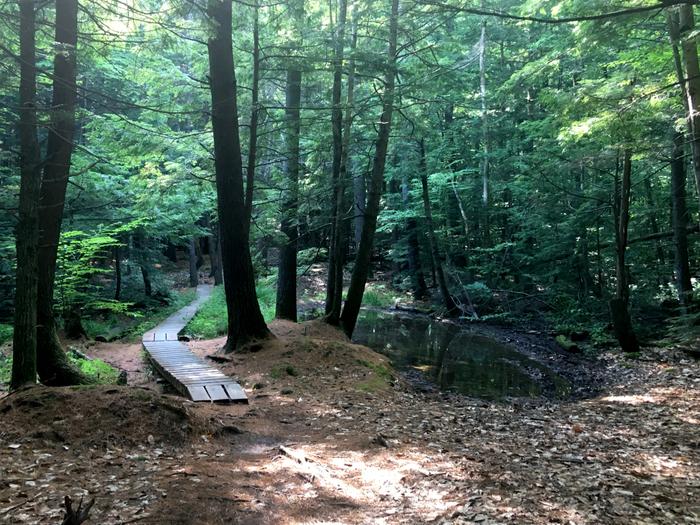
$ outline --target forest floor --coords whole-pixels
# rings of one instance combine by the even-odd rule
[[[30,388],[0,398],[0,523],[58,523],[64,495],[97,499],[89,523],[246,524],[336,523],[341,524],[490,523],[653,524],[700,523],[700,364],[670,350],[655,351],[643,360],[629,360],[611,352],[599,355],[594,366],[602,370],[599,394],[594,398],[572,401],[534,399],[493,402],[452,395],[416,391],[394,374],[385,358],[363,347],[348,343],[343,335],[318,322],[295,324],[277,321],[271,324],[276,337],[257,352],[238,354],[217,365],[247,386],[250,405],[204,405],[163,393],[142,364],[140,345],[105,343],[86,350],[109,361],[108,353],[130,371],[128,387]],[[194,352],[204,356],[221,347],[223,339],[189,343]]]

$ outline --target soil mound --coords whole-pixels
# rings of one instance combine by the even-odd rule
[[[143,388],[106,386],[51,388],[37,386],[21,390],[0,400],[0,417],[3,422],[0,439],[20,443],[24,440],[45,442],[46,446],[67,444],[72,447],[106,447],[163,444],[176,445],[187,441],[198,426],[182,400],[171,398]]]

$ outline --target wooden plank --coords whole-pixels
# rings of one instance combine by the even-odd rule
[[[211,398],[212,402],[222,401],[226,401],[226,402],[230,401],[230,400],[226,392],[221,385],[207,385],[205,388]]]
[[[239,401],[248,402],[247,396],[239,384],[232,382],[222,385],[226,391],[229,397],[233,401]]]
[[[178,336],[186,324],[196,313],[200,305],[205,301],[209,294],[207,289],[199,288],[197,299],[191,304],[172,315],[155,328],[145,333],[141,339],[149,360],[157,371],[171,383],[179,392],[195,401],[215,401],[219,402],[240,401],[247,401],[247,397],[241,386],[213,366],[191,353],[188,347],[178,341]]]
[[[188,388],[188,393],[192,400],[196,402],[199,401],[211,401],[209,394],[203,386],[193,386]]]

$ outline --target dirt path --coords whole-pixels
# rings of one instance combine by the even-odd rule
[[[202,405],[132,387],[81,390],[55,389],[51,398],[42,387],[0,401],[0,523],[57,523],[64,494],[91,494],[97,498],[91,523],[216,524],[243,523],[257,524],[330,523],[346,524],[487,523],[659,524],[700,523],[700,365],[671,352],[664,353],[665,363],[625,360],[611,353],[600,358],[609,379],[597,398],[565,403],[537,400],[497,403],[440,394],[415,393],[390,377],[383,357],[349,343],[320,323],[297,325],[277,322],[272,325],[278,339],[257,353],[238,355],[220,367],[247,386],[251,405]],[[221,345],[222,340],[191,343],[193,351],[203,354]]]

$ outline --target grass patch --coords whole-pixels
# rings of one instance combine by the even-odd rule
[[[0,354],[0,385],[9,385],[11,376],[12,360],[11,356],[5,356],[2,354]]]
[[[394,294],[388,289],[386,285],[369,283],[366,287],[364,293],[362,302],[363,306],[368,306],[384,308],[393,306],[395,299]]]
[[[87,376],[96,383],[101,384],[116,384],[119,376],[120,371],[100,359],[93,359],[89,360],[73,357],[69,355],[70,360],[74,364]]]
[[[213,291],[210,297],[200,308],[195,316],[187,325],[183,331],[197,338],[204,339],[210,339],[226,334],[227,330],[227,310],[224,290],[223,286],[217,286]]]
[[[150,308],[143,312],[140,321],[128,327],[123,333],[122,337],[132,340],[140,340],[143,334],[156,326],[171,315],[196,299],[196,293],[193,289],[180,292],[174,292],[171,297],[171,301],[168,305]]]
[[[356,384],[356,388],[361,391],[371,393],[385,389],[389,387],[394,378],[394,377],[390,369],[385,365],[381,363],[374,363],[363,360],[357,360],[357,363],[364,367],[368,368],[373,374],[368,378]]]
[[[393,380],[393,375],[390,370],[386,365],[380,363],[378,364],[363,360],[357,360],[357,363],[369,369],[374,372],[377,376],[389,381]]]
[[[75,357],[69,353],[68,356],[70,361],[76,366],[95,384],[116,384],[119,376],[119,371],[100,359],[94,359],[88,360]],[[11,355],[6,357],[0,354],[0,384],[9,385],[11,379],[12,359]]]
[[[8,324],[0,324],[0,346],[6,342],[11,340],[13,336],[13,326]]]
[[[204,303],[195,316],[185,327],[184,331],[196,338],[203,339],[210,339],[227,334],[227,310],[224,287],[220,286],[214,289],[210,298]],[[273,278],[264,278],[257,283],[256,288],[258,300],[265,322],[269,322],[274,319],[275,309],[276,292]]]

